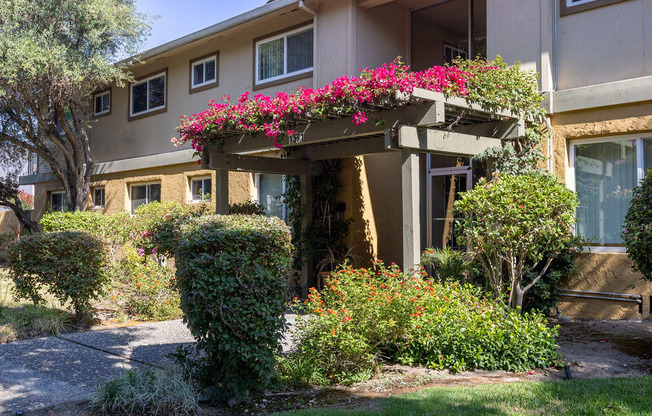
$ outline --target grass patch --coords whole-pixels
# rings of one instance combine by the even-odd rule
[[[332,408],[291,411],[282,415],[313,416],[368,416],[381,414],[390,416],[431,415],[543,415],[649,415],[652,408],[652,376],[645,377],[563,381],[559,382],[530,382],[493,385],[485,385],[473,387],[433,388],[385,399],[379,399],[372,410],[341,410]]]
[[[71,329],[70,316],[55,299],[47,298],[47,304],[36,306],[28,302],[14,302],[12,295],[13,282],[6,275],[5,271],[0,271],[0,344],[37,336],[56,335]]]

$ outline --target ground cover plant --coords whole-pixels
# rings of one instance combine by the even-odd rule
[[[196,340],[202,357],[195,363],[197,379],[205,389],[204,393],[212,402],[221,402],[232,399],[240,399],[247,395],[247,391],[263,388],[270,380],[276,364],[275,356],[280,352],[279,337],[285,326],[286,290],[286,278],[292,259],[291,235],[288,226],[279,218],[251,215],[216,215],[196,218],[181,224],[175,255],[178,282],[184,319]]]
[[[370,376],[377,369],[382,358],[409,365],[425,365],[432,368],[459,371],[476,368],[518,371],[552,365],[557,358],[555,342],[556,329],[548,327],[542,315],[516,312],[507,308],[501,301],[485,299],[480,289],[469,285],[463,286],[457,283],[438,283],[426,277],[423,271],[417,274],[401,272],[396,265],[386,266],[379,262],[377,270],[345,268],[332,274],[322,292],[312,289],[305,303],[296,300],[295,305],[309,313],[309,319],[301,319],[297,332],[298,352],[283,365],[300,368],[303,362],[312,369],[311,378],[332,383],[351,383]]]
[[[37,336],[54,335],[67,331],[71,326],[71,316],[59,302],[51,296],[43,294],[46,301],[44,305],[34,305],[30,302],[14,300],[12,293],[14,284],[4,271],[0,271],[0,344]]]
[[[196,414],[198,409],[198,395],[195,388],[188,378],[186,372],[182,369],[174,367],[159,368],[151,367],[126,371],[119,377],[98,386],[92,396],[92,402],[101,408],[103,412],[108,412],[133,415],[133,414],[159,416],[183,416]]]
[[[642,274],[645,280],[652,281],[652,238],[652,169],[650,169],[640,184],[634,188],[632,199],[623,224],[623,230],[621,235],[626,246],[628,255],[633,262],[634,269]]]
[[[331,408],[290,411],[281,415],[312,416],[368,416],[380,414],[390,416],[451,415],[476,416],[493,415],[518,416],[526,414],[539,414],[555,416],[570,415],[601,415],[638,416],[647,415],[652,407],[652,376],[645,377],[584,380],[576,380],[557,382],[531,382],[509,383],[466,387],[430,388],[411,393],[373,401],[356,409],[350,410]]]

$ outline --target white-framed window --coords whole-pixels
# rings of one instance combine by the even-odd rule
[[[569,145],[569,164],[568,187],[577,193],[579,204],[576,213],[577,220],[576,233],[586,238],[591,246],[620,247],[624,244],[620,236],[625,215],[629,207],[634,187],[642,180],[647,169],[652,168],[652,138],[645,138],[630,136],[619,136],[606,138],[579,139],[571,141]]]
[[[191,196],[191,202],[210,202],[212,199],[212,177],[202,177],[200,178],[193,178],[190,180]]]
[[[93,202],[95,207],[105,207],[105,188],[103,187],[97,187],[99,188],[94,188],[93,193]]]
[[[133,214],[136,208],[141,205],[156,201],[161,202],[161,183],[149,183],[145,184],[132,185],[130,189],[131,213]]]
[[[65,195],[65,192],[52,192],[50,195],[50,210],[56,212],[67,212],[68,208]]]
[[[592,9],[617,3],[622,2],[628,0],[560,0],[560,15],[563,16],[574,13]]]
[[[267,216],[276,216],[287,221],[288,211],[287,205],[283,202],[283,194],[286,192],[285,175],[257,173],[254,177],[254,199],[264,206]]]
[[[135,116],[152,112],[166,108],[166,80],[167,76],[165,71],[146,78],[132,84],[130,88],[130,116]]]
[[[111,109],[111,89],[106,91],[101,92],[94,94],[93,105],[93,112],[94,116],[98,116],[103,115],[110,113]]]
[[[467,58],[467,52],[460,48],[444,43],[444,63],[451,63],[455,58],[459,57],[463,58]]]
[[[307,73],[313,70],[314,46],[314,32],[312,24],[278,35],[260,40],[255,43],[255,52],[256,60],[255,64],[256,72],[256,84],[274,81],[296,75]]]
[[[197,88],[217,83],[217,55],[211,55],[211,56],[191,62],[191,89]]]

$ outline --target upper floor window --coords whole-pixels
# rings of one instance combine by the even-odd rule
[[[130,117],[151,113],[158,110],[164,110],[166,106],[166,70],[131,84],[130,91]]]
[[[131,213],[133,214],[136,208],[141,205],[156,201],[161,202],[161,183],[150,183],[152,184],[132,185],[131,188]]]
[[[93,116],[107,115],[111,112],[111,89],[105,91],[94,94],[93,107]]]
[[[255,67],[256,71],[255,85],[280,80],[294,76],[305,75],[313,70],[313,41],[314,33],[313,26],[309,25],[277,35],[256,41],[255,45],[256,57]]]
[[[217,86],[218,80],[218,53],[214,53],[191,61],[190,92],[194,92]]]
[[[578,234],[588,239],[590,245],[607,246],[618,246],[623,244],[621,237],[622,224],[633,194],[633,189],[644,176],[646,170],[652,167],[652,139],[630,138],[607,138],[603,139],[579,139],[572,141],[569,150],[571,177],[569,185],[577,194],[579,201],[576,230]]]
[[[50,210],[56,212],[67,212],[68,210],[65,194],[64,192],[52,192],[50,195]]]
[[[560,15],[563,16],[569,14],[583,11],[612,4],[627,0],[560,0]]]

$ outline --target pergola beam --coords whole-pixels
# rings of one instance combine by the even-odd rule
[[[453,155],[462,156],[473,156],[489,148],[501,145],[501,140],[489,137],[477,136],[440,130],[422,129],[409,126],[400,126],[398,133],[398,138],[399,146],[403,149],[411,149],[424,152]]]
[[[209,169],[276,174],[297,175],[312,175],[314,171],[312,163],[308,160],[285,159],[274,157],[264,157],[230,154],[225,154],[214,152],[209,156]]]
[[[349,116],[337,119],[320,122],[312,122],[298,129],[299,134],[289,143],[284,143],[283,148],[289,148],[313,144],[374,135],[383,135],[388,128],[397,128],[401,125],[412,125],[426,127],[441,125],[445,124],[445,117],[444,104],[440,102],[434,102],[416,106],[408,106],[368,113],[369,121],[356,127]],[[227,137],[220,151],[224,153],[239,153],[265,150],[271,148],[271,140],[267,137],[242,135],[244,136]]]
[[[384,152],[390,150],[399,150],[397,146],[390,141],[390,137],[386,134],[382,136],[369,137],[354,139],[342,142],[317,144],[296,149],[290,152],[289,158],[305,159],[317,161],[365,155]]]
[[[499,139],[514,139],[524,137],[526,128],[524,119],[509,119],[505,120],[493,121],[468,125],[459,126],[454,128],[455,132],[465,134],[476,136],[481,136]]]

